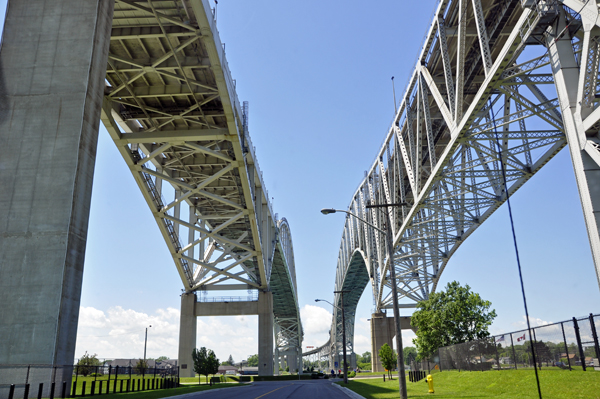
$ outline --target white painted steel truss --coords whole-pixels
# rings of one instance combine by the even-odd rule
[[[102,111],[102,120],[133,175],[154,217],[172,256],[186,292],[198,291],[269,290],[273,292],[275,329],[288,346],[300,348],[303,335],[298,305],[292,242],[289,226],[285,219],[278,220],[272,209],[248,131],[248,107],[239,103],[212,12],[207,0],[116,0],[106,79],[106,91]]]
[[[517,190],[568,143],[572,158],[597,273],[600,277],[600,241],[594,212],[600,211],[600,195],[594,187],[600,182],[600,117],[598,77],[600,58],[600,24],[597,1],[442,0],[439,5],[394,121],[374,162],[353,197],[348,210],[381,229],[386,227],[385,211],[390,213],[394,247],[396,282],[389,279],[389,255],[385,248],[385,236],[355,218],[347,216],[339,252],[335,290],[348,290],[345,308],[353,312],[367,283],[371,283],[376,311],[392,308],[391,284],[396,284],[401,307],[412,307],[433,292],[448,261],[462,243]],[[341,352],[341,313],[335,308],[331,332],[334,339],[327,343],[332,354]],[[347,344],[349,352],[353,346],[353,332],[349,329]],[[385,208],[365,208],[369,205],[394,204]],[[341,306],[339,294],[335,299],[336,306]],[[504,189],[503,166],[508,190]]]

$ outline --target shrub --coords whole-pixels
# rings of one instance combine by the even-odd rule
[[[354,371],[352,371],[348,373],[348,378],[354,378],[356,376],[356,372]]]

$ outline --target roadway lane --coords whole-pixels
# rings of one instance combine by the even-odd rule
[[[207,391],[182,395],[172,398],[185,399],[247,399],[304,399],[308,398],[313,399],[349,399],[349,396],[345,394],[342,390],[333,386],[330,380],[303,380],[301,381],[281,381],[255,382],[249,386],[222,389],[217,391]]]

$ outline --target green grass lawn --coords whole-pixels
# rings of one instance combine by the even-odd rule
[[[435,397],[454,398],[500,398],[505,399],[538,398],[534,369],[530,370],[512,370],[477,372],[465,372],[449,371],[433,374]],[[547,399],[556,398],[573,398],[600,399],[600,372],[594,371],[572,371],[557,369],[540,370],[540,382],[543,398]],[[368,399],[399,398],[399,386],[397,378],[391,381],[382,382],[382,378],[378,379],[350,380],[346,387]],[[428,391],[426,380],[412,383],[407,381],[408,397],[433,397]]]

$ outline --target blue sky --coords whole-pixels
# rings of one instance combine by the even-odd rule
[[[304,346],[318,346],[326,341],[332,316],[329,305],[313,302],[317,298],[332,300],[336,262],[344,220],[342,215],[321,216],[321,207],[346,208],[365,171],[369,169],[389,127],[394,111],[391,77],[395,76],[397,98],[401,97],[437,2],[433,0],[414,2],[387,0],[370,3],[355,1],[218,1],[218,26],[241,101],[250,101],[250,132],[275,211],[290,222],[294,244],[299,297],[305,331]],[[94,183],[76,357],[87,351],[104,358],[143,356],[143,328],[152,323],[148,340],[148,357],[177,356],[179,294],[182,287],[171,258],[139,190],[106,131],[101,126]],[[538,324],[599,312],[600,293],[591,256],[569,154],[566,148],[513,196],[513,209],[530,315]],[[494,334],[524,327],[524,314],[507,210],[504,205],[462,245],[442,275],[440,286],[456,279],[492,302],[498,316],[491,329]],[[222,361],[232,354],[236,361],[257,352],[257,317],[199,318],[197,345],[213,348]],[[372,295],[368,286],[358,306],[355,345],[357,353],[369,350],[369,319],[372,307]],[[0,19],[7,1],[0,0]],[[405,346],[412,336],[406,333]]]

